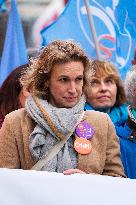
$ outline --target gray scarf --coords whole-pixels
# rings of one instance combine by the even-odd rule
[[[64,136],[71,136],[69,138],[57,155],[44,166],[44,170],[48,171],[61,172],[61,174],[64,170],[69,169],[76,168],[77,166],[77,155],[73,147],[73,139],[71,135],[74,131],[77,125],[81,120],[83,116],[84,111],[83,111],[85,103],[85,98],[83,95],[80,101],[80,102],[76,104],[73,108],[58,108],[54,107],[45,100],[43,100],[40,98],[36,98],[42,107],[46,112],[55,126],[63,135]],[[35,159],[37,161],[41,159],[45,156],[48,155],[48,151],[58,142],[61,140],[59,136],[56,135],[45,118],[45,117],[36,104],[32,97],[31,96],[27,99],[26,104],[26,109],[31,118],[37,123],[37,124],[34,130],[31,134],[29,140],[29,145],[30,151],[32,155]]]

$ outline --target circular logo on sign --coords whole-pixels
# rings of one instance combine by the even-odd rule
[[[90,153],[92,149],[91,142],[88,140],[84,138],[77,138],[74,142],[74,148],[78,153],[83,154],[89,154]]]
[[[89,123],[88,123],[84,121],[80,123],[77,125],[77,126],[75,131],[77,136],[83,138],[89,139],[92,138],[93,134],[94,134],[94,130]]]

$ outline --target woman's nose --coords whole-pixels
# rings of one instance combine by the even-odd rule
[[[76,86],[74,82],[72,82],[71,84],[70,82],[69,88],[69,92],[74,93],[76,92]]]
[[[101,90],[107,90],[107,87],[105,83],[103,82],[101,82]]]

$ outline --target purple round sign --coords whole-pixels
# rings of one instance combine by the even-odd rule
[[[92,126],[88,123],[84,121],[80,123],[77,125],[77,126],[75,131],[78,137],[89,139],[93,137],[94,131],[93,127],[90,127]]]

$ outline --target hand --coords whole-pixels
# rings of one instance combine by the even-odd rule
[[[65,175],[69,175],[78,173],[81,174],[86,174],[86,173],[78,169],[70,169],[66,170],[62,173]]]

